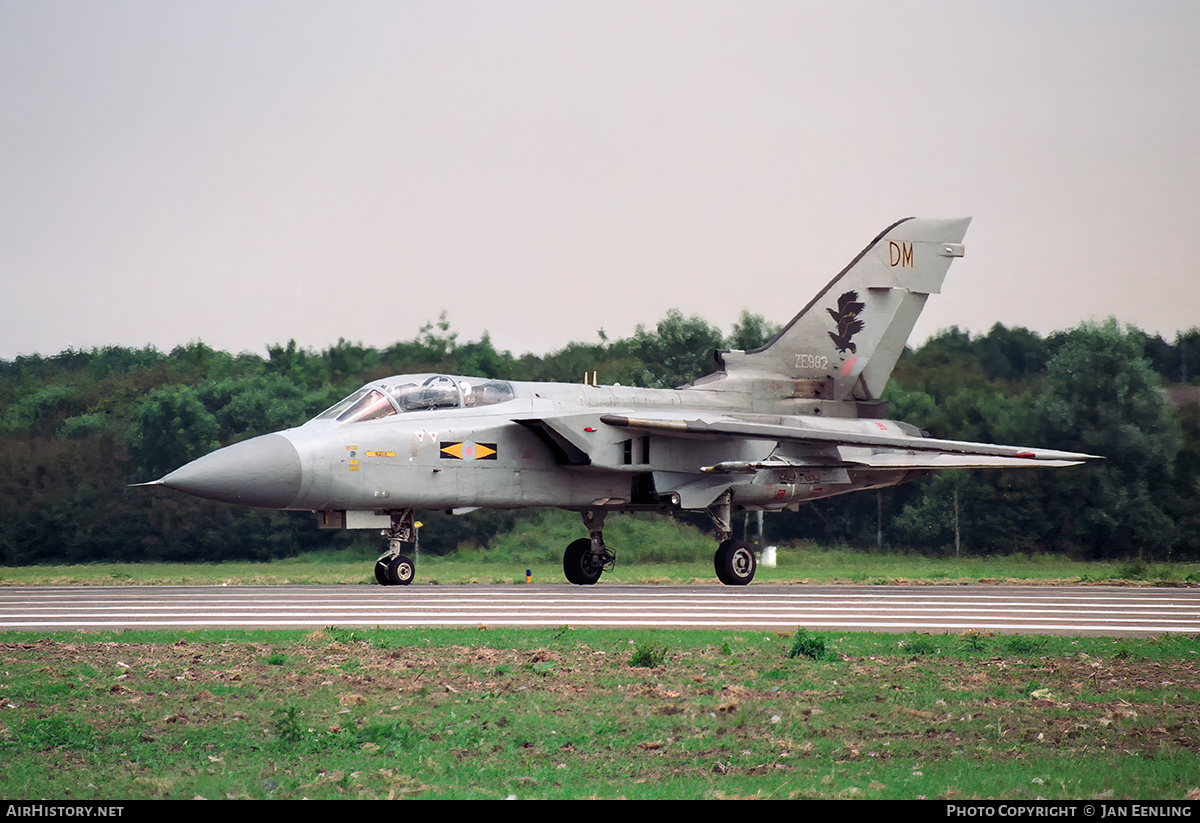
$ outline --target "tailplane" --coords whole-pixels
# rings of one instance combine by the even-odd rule
[[[929,295],[939,292],[952,259],[963,256],[962,242],[971,218],[940,220],[908,218],[893,224],[876,238],[766,345],[747,352],[729,351],[717,353],[723,369],[728,375],[783,377],[795,381],[795,396],[817,399],[871,401],[879,398]]]

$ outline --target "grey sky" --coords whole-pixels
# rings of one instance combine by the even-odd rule
[[[378,346],[411,337],[443,311],[464,340],[489,332],[498,349],[547,353],[575,340],[623,336],[677,308],[728,329],[743,308],[783,323],[884,227],[901,216],[973,216],[965,259],[952,266],[945,293],[931,301],[912,340],[953,324],[980,333],[996,322],[1048,332],[1109,315],[1167,338],[1200,323],[1200,273],[1188,245],[1200,221],[1200,2],[1147,2],[726,2],[643,0],[639,2],[371,2],[104,0],[0,0],[0,358],[113,344],[169,348],[198,338],[219,349],[258,351],[289,339],[318,350],[343,338]]]

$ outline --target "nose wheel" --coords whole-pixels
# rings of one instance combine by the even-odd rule
[[[604,549],[599,553],[593,551],[592,541],[586,537],[570,543],[565,552],[563,562],[564,573],[569,583],[577,585],[591,585],[597,583],[606,568],[612,568],[613,558],[611,551]]]
[[[577,585],[591,585],[597,583],[603,572],[612,569],[615,563],[615,555],[603,544],[602,527],[606,512],[602,510],[582,512],[583,520],[589,531],[590,537],[577,540],[568,545],[563,558],[564,575],[570,583]]]
[[[408,557],[402,554],[391,558],[386,554],[376,561],[374,572],[377,582],[381,585],[409,585],[415,577],[415,563]]]
[[[381,585],[409,585],[415,577],[415,562],[404,552],[415,543],[415,527],[411,509],[392,513],[392,527],[382,533],[387,539],[387,550],[376,561],[374,571],[376,581]]]

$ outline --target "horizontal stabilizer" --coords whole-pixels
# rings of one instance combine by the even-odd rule
[[[1020,457],[1008,457],[980,454],[971,454],[921,453],[913,455],[897,452],[887,452],[872,455],[855,461],[860,467],[881,469],[932,470],[1006,468],[1054,468],[1078,465],[1084,460],[1055,458],[1032,460]]]

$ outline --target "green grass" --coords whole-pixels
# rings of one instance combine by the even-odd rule
[[[585,798],[1184,798],[1200,789],[1200,640],[1181,636],[1140,639],[806,632],[533,630],[363,630],[332,627],[316,632],[0,634],[0,796],[12,798]],[[933,558],[798,545],[780,546],[776,568],[760,567],[756,583],[1118,583],[1179,585],[1200,579],[1198,564],[1083,563],[1052,556]],[[372,565],[379,548],[366,540],[361,548],[264,563],[91,565],[0,568],[1,585],[191,585],[374,584]],[[418,556],[418,583],[500,583],[562,583],[561,550],[581,532],[575,517],[552,513],[526,522],[486,551],[463,550],[450,557]],[[604,532],[619,561],[604,583],[715,584],[710,539],[666,518],[613,517]]]
[[[759,566],[756,581],[766,583],[851,583],[875,585],[916,582],[938,584],[985,583],[1125,583],[1175,585],[1200,583],[1200,563],[1153,563],[1137,560],[1082,562],[1059,556],[1038,554],[995,557],[939,557],[822,547],[809,542],[778,545],[776,567]],[[382,549],[381,541],[365,533],[350,549],[316,552],[270,562],[174,563],[51,565],[0,568],[0,585],[115,585],[148,584],[205,585],[350,584],[374,585],[373,564]],[[518,520],[512,531],[496,536],[487,548],[465,547],[448,556],[439,557],[417,550],[417,582],[449,584],[477,583],[498,584],[523,583],[529,570],[535,583],[566,583],[561,567],[564,547],[585,533],[576,515],[558,511],[538,511]],[[617,554],[616,568],[601,579],[608,583],[673,584],[715,583],[712,536],[671,518],[654,515],[612,515],[605,521],[605,541]]]
[[[0,634],[0,795],[13,799],[256,798],[705,798],[1182,799],[1200,787],[1200,638],[1171,636],[1153,639],[1040,637],[1017,649],[1008,636],[618,630],[354,630],[331,627],[319,632],[135,632],[44,635]],[[792,653],[799,639],[820,654]]]
[[[852,583],[878,585],[915,582],[939,584],[1024,582],[1043,583],[1127,583],[1173,585],[1200,583],[1200,563],[1150,563],[1143,561],[1081,562],[1054,555],[1015,555],[999,557],[931,557],[895,552],[885,553],[844,548],[822,548],[808,541],[778,546],[776,567],[759,566],[756,581],[767,583]],[[0,585],[107,585],[158,584],[196,585],[353,584],[374,585],[373,564],[382,549],[381,541],[366,533],[349,549],[311,553],[270,562],[172,563],[57,565],[0,568]],[[565,583],[562,568],[562,550],[584,532],[577,515],[558,511],[536,511],[518,520],[512,531],[497,535],[486,549],[465,546],[449,556],[439,557],[417,550],[417,582],[509,584],[525,582],[527,569],[537,583]],[[605,541],[617,555],[616,568],[601,579],[611,583],[687,584],[715,582],[712,558],[715,548],[711,536],[666,516],[622,514],[608,517],[605,524]]]
[[[1154,564],[1131,576],[1128,562],[1085,562],[1049,555],[951,559],[866,553],[848,549],[825,549],[805,544],[778,548],[776,568],[759,567],[755,583],[867,584],[872,585],[906,584],[1019,583],[1058,584],[1085,583],[1130,583],[1144,585],[1193,585],[1200,577],[1200,563]],[[374,585],[373,563],[378,551],[323,552],[269,562],[177,563],[52,565],[0,567],[0,585],[228,585],[351,584]],[[561,555],[506,559],[487,551],[469,551],[446,557],[419,555],[416,583],[465,584],[523,584],[529,569],[534,583],[566,583],[561,566]],[[618,548],[616,568],[603,576],[602,583],[653,584],[716,583],[711,560],[712,547],[705,541],[701,557],[664,562],[641,559]]]

